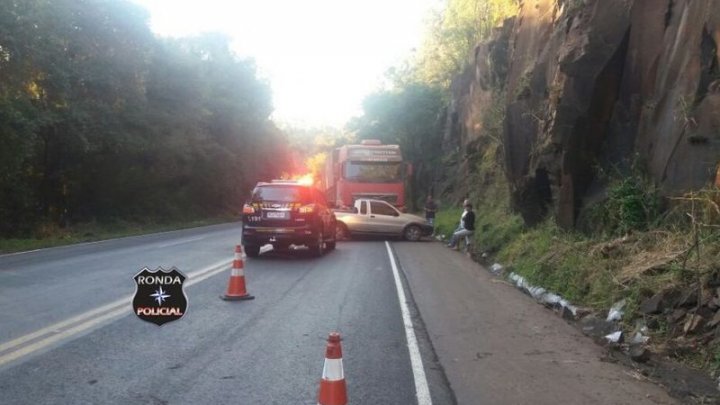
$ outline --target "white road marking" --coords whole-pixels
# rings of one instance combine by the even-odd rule
[[[165,243],[158,244],[155,248],[164,248],[192,242],[201,240],[207,238],[207,236],[201,236],[199,237],[183,239]]]
[[[128,296],[103,306],[46,327],[4,343],[0,345],[0,353],[17,348],[41,337],[45,337],[38,341],[0,356],[0,366],[38,350],[42,349],[57,342],[82,332],[105,321],[133,313],[126,307],[132,303],[133,296]],[[228,269],[232,261],[224,260],[197,271],[187,274],[188,281],[184,286],[189,287]]]
[[[429,388],[422,361],[409,310],[407,304],[406,298],[400,277],[395,258],[388,241],[386,241],[386,246],[392,268],[405,329],[409,352],[416,390],[418,405],[431,405],[432,403]]]
[[[37,252],[43,249],[33,249],[35,250],[24,251],[12,253],[4,254],[0,255],[0,258],[14,256],[19,255],[36,252]]]

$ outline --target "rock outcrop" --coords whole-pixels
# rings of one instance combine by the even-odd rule
[[[502,101],[505,108],[503,141],[506,173],[509,181],[514,206],[528,223],[535,223],[553,210],[560,225],[569,228],[575,226],[579,215],[587,203],[603,196],[603,188],[598,176],[599,168],[628,170],[631,164],[639,165],[667,195],[700,188],[716,181],[720,159],[720,69],[718,44],[720,40],[720,4],[713,0],[526,0],[521,3],[518,16],[506,23],[488,43],[477,45],[471,66],[453,83],[453,99],[448,116],[447,143],[456,145],[462,153],[484,134],[483,112]],[[499,94],[504,94],[504,100],[493,99]]]

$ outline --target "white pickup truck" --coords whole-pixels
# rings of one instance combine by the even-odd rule
[[[337,235],[336,239],[340,240],[362,235],[367,236],[398,236],[410,241],[418,241],[421,237],[432,235],[433,227],[427,223],[424,218],[414,215],[400,212],[397,208],[382,200],[366,199],[357,199],[352,210],[334,210],[337,221],[336,229]]]

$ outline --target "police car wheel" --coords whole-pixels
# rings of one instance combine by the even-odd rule
[[[310,249],[313,256],[317,257],[321,257],[324,253],[324,248],[325,244],[324,240],[324,236],[322,232],[319,232],[318,237],[318,239],[316,243],[310,246]]]
[[[260,246],[254,245],[246,245],[245,247],[245,251],[248,257],[258,257],[260,252]]]

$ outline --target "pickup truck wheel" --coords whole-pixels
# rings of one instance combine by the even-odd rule
[[[336,240],[341,240],[348,239],[349,237],[349,232],[346,225],[345,224],[341,222],[337,222],[336,227]]]
[[[322,231],[318,233],[318,239],[316,243],[310,246],[310,250],[312,255],[315,257],[321,257],[324,253],[324,249],[325,245],[324,238]]]
[[[410,225],[405,228],[405,229],[403,233],[404,238],[409,241],[417,241],[420,239],[421,235],[421,229],[416,225]]]
[[[248,257],[257,257],[259,256],[260,246],[254,245],[245,245],[244,247],[245,253],[246,253]]]

